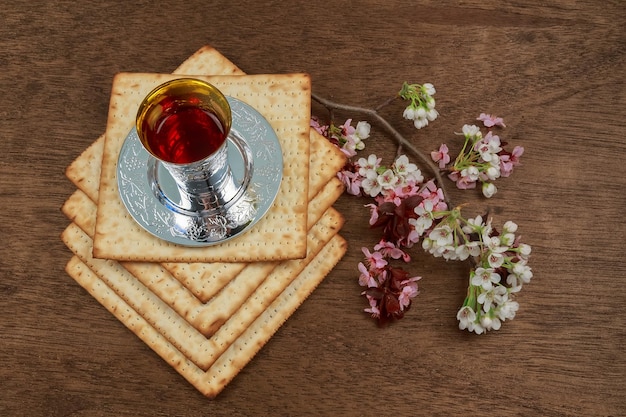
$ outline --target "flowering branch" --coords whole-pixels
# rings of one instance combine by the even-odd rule
[[[429,168],[436,180],[438,185],[446,196],[444,182],[439,169],[428,156],[418,149],[401,134],[383,117],[377,111],[397,98],[397,96],[374,109],[342,104],[322,97],[312,92],[312,98],[329,110],[340,110],[359,114],[372,117],[375,120],[387,131],[400,147],[405,148]]]
[[[358,265],[360,285],[367,288],[361,293],[368,300],[369,308],[363,309],[381,324],[402,318],[419,292],[417,282],[422,277],[412,276],[402,268],[391,264],[397,261],[411,262],[411,258],[406,250],[419,242],[425,251],[435,257],[471,262],[467,294],[457,316],[459,327],[480,334],[490,330],[498,330],[504,320],[513,319],[520,305],[512,298],[533,275],[528,263],[531,248],[516,236],[517,225],[510,221],[505,223],[501,232],[494,227],[490,218],[464,219],[460,207],[450,204],[444,191],[443,171],[460,189],[474,188],[477,181],[483,182],[482,190],[485,197],[492,197],[496,190],[492,182],[496,178],[509,176],[523,152],[523,148],[517,146],[511,153],[503,149],[506,144],[490,131],[484,137],[478,126],[463,125],[464,146],[451,167],[446,166],[451,161],[446,144],[430,154],[430,159],[401,135],[378,111],[399,97],[409,102],[403,113],[404,118],[412,121],[415,129],[422,129],[438,117],[434,101],[435,87],[431,84],[409,84],[405,82],[397,96],[372,109],[340,104],[313,94],[313,99],[326,107],[332,119],[334,109],[368,116],[378,122],[398,143],[398,152],[392,165],[386,166],[374,155],[356,160],[357,152],[366,148],[363,140],[369,137],[370,124],[362,120],[353,128],[351,118],[342,125],[321,125],[313,118],[310,125],[342,150],[349,158],[343,170],[338,173],[349,194],[373,197],[375,202],[366,206],[370,208],[370,227],[382,229],[382,237],[372,250],[361,248],[366,260]],[[425,179],[418,167],[399,151],[406,148],[433,172],[434,180]],[[478,118],[487,127],[505,127],[503,119],[482,113]]]

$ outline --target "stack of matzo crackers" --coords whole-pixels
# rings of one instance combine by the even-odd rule
[[[173,75],[123,73],[116,76],[113,85],[106,133],[99,138],[68,167],[66,174],[78,189],[63,206],[63,211],[72,222],[62,234],[62,240],[75,254],[66,266],[67,273],[204,395],[214,398],[251,359],[333,268],[346,252],[346,241],[338,234],[344,219],[332,206],[344,190],[335,173],[344,166],[345,158],[337,148],[310,128],[310,79],[304,74],[265,75],[247,76],[213,48],[203,47],[183,63]],[[120,148],[133,125],[139,103],[150,90],[165,81],[182,75],[205,79],[229,95],[252,105],[266,118],[276,132],[282,147],[284,172],[278,196],[266,216],[245,234],[214,246],[197,248],[182,247],[157,239],[137,225],[124,208],[117,191],[116,165]]]

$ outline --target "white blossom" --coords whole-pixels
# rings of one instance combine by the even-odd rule
[[[363,179],[361,185],[365,193],[372,197],[376,197],[381,191],[382,187],[378,182],[377,176],[376,178],[367,178]]]
[[[471,256],[476,257],[480,255],[481,251],[481,247],[480,242],[476,241],[470,241],[465,244]]]
[[[361,158],[356,162],[359,167],[359,175],[365,177],[369,177],[370,173],[375,171],[378,168],[380,161],[379,157],[378,159],[375,154],[370,154],[367,159]]]
[[[501,326],[501,323],[498,317],[492,317],[485,315],[484,314],[481,318],[480,323],[481,321],[481,326],[485,328],[485,330],[499,330]]]
[[[378,176],[377,180],[383,189],[392,189],[396,187],[399,182],[399,179],[396,175],[393,170],[388,169]]]
[[[457,257],[458,260],[463,261],[469,258],[470,254],[470,251],[467,245],[463,244],[458,246],[457,246],[455,250]]]
[[[488,268],[478,267],[473,273],[471,280],[471,284],[475,286],[480,286],[484,290],[491,290],[494,283],[500,283],[500,275],[496,273],[493,268]]]
[[[488,291],[483,291],[477,298],[478,303],[483,304],[483,310],[486,314],[491,310],[492,306],[498,306],[504,303],[508,298],[507,291],[505,287],[501,285],[497,285]]]
[[[356,130],[356,135],[361,139],[365,139],[369,137],[370,135],[371,126],[368,122],[364,121],[360,121],[357,123]]]
[[[477,323],[473,322],[475,323],[470,323],[469,327],[468,325],[468,329],[470,332],[472,331],[476,333],[477,334],[481,334],[485,332],[485,330],[482,326],[481,324]]]
[[[421,216],[416,219],[412,218],[408,220],[409,223],[414,229],[419,236],[423,235],[425,231],[431,227],[433,222],[432,218],[428,216]]]
[[[417,170],[417,165],[411,163],[406,155],[399,155],[394,162],[394,165],[396,172],[410,172],[416,170]]]
[[[443,225],[442,226],[438,226],[429,234],[429,238],[435,242],[437,246],[444,246],[449,245],[453,243],[453,232],[449,225]]]
[[[512,273],[518,277],[525,283],[529,283],[533,275],[531,268],[525,263],[525,262],[521,261],[517,263],[516,263],[512,269]]]
[[[479,215],[474,218],[470,218],[467,220],[467,224],[463,226],[462,230],[466,233],[469,234],[474,233],[479,231],[483,228],[484,224],[483,221],[482,216]]]
[[[497,313],[499,318],[503,321],[512,319],[515,317],[516,313],[519,308],[519,304],[515,301],[511,300],[507,300],[497,309]]]
[[[457,318],[459,321],[459,329],[463,330],[470,327],[470,326],[476,319],[476,314],[470,306],[464,306],[459,310],[457,314]]]

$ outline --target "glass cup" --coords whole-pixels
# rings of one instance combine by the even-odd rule
[[[136,127],[139,138],[143,146],[171,175],[180,194],[180,208],[186,211],[203,215],[217,212],[237,195],[239,187],[234,178],[228,162],[228,136],[232,122],[231,108],[226,98],[215,86],[201,80],[190,78],[182,78],[165,82],[154,89],[144,98],[137,112]]]

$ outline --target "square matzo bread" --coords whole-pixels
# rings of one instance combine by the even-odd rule
[[[135,222],[125,208],[118,194],[117,179],[117,160],[124,140],[134,125],[137,108],[147,93],[160,84],[180,76],[168,74],[122,73],[115,77],[113,85],[103,153],[94,244],[94,257],[126,261],[176,262],[246,262],[303,258],[306,253],[307,213],[310,141],[310,78],[305,74],[208,76],[193,76],[212,83],[225,94],[241,100],[252,106],[266,118],[276,133],[282,148],[284,168],[282,182],[275,202],[263,219],[241,236],[216,245],[205,247],[185,247],[164,241],[148,233]]]

